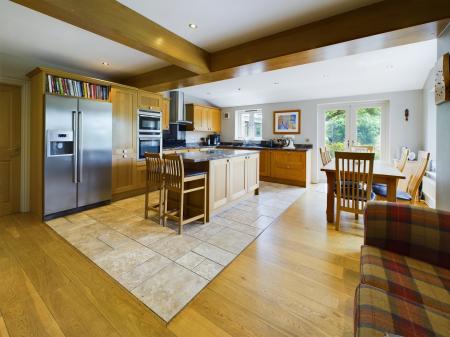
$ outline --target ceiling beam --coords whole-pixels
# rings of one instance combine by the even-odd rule
[[[209,72],[209,53],[125,6],[114,0],[58,0],[13,0],[14,2],[60,20],[148,54],[164,60],[172,64],[196,74],[201,74]]]
[[[171,67],[161,69],[124,80],[128,84],[154,91],[162,91],[217,81],[289,67],[369,51],[423,41],[435,38],[449,22],[450,14],[450,7],[447,0],[387,0],[308,24],[210,54],[210,73],[190,75],[186,76],[181,70]]]

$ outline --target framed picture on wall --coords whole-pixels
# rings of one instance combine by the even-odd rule
[[[273,132],[275,134],[301,134],[301,110],[283,110],[281,111],[274,111]]]

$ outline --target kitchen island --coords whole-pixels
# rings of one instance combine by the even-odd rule
[[[207,200],[207,219],[209,222],[209,217],[220,209],[234,203],[238,200],[251,193],[259,194],[259,151],[251,150],[223,149],[215,149],[206,151],[182,153],[183,162],[186,169],[200,170],[208,173]],[[190,216],[195,215],[195,211],[203,207],[203,194],[201,190],[187,195],[185,201]],[[176,196],[169,197],[169,209],[172,202],[176,202]]]

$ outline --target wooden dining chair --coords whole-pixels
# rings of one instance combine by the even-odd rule
[[[363,153],[374,153],[374,146],[364,145],[352,145],[350,148],[351,153],[352,152]]]
[[[190,170],[185,170],[182,157],[178,154],[172,154],[168,155],[163,155],[164,167],[164,189],[165,193],[164,198],[163,224],[165,227],[168,219],[177,221],[179,226],[179,234],[183,233],[183,226],[188,223],[201,219],[206,223],[207,191],[207,172]],[[189,218],[185,219],[184,215],[186,211],[184,201],[186,194],[202,190],[203,190],[203,205],[202,209],[196,211],[201,213],[197,214]],[[170,192],[174,193],[177,197],[177,202],[178,206],[168,211]]]
[[[342,211],[354,213],[357,219],[359,214],[363,214],[368,200],[373,200],[375,196],[372,191],[373,171],[375,153],[336,152],[335,155],[336,170],[335,174],[336,180],[336,193],[337,201],[335,227],[338,231],[340,228],[340,217]]]
[[[430,156],[430,153],[423,151],[421,155],[418,159],[413,171],[413,173],[410,177],[405,191],[398,189],[396,195],[397,201],[402,202],[406,202],[414,204],[420,200],[419,191],[420,185],[427,169]],[[373,190],[377,197],[377,200],[386,200],[387,196],[387,188],[380,185],[374,185]]]
[[[163,166],[163,162],[160,154],[154,153],[150,153],[146,152],[144,156],[146,163],[146,180],[145,203],[145,218],[148,219],[149,210],[153,210],[159,214],[159,218],[160,224],[162,221],[162,217],[164,205],[164,191]],[[158,203],[149,204],[149,193],[157,190],[159,191],[159,199]]]
[[[409,153],[410,153],[409,149],[405,148],[403,148],[402,151],[401,156],[399,160],[396,164],[396,167],[402,172],[404,171],[406,164],[408,160]]]
[[[331,160],[331,155],[329,151],[326,147],[320,147],[319,150],[323,166],[326,166],[332,159]]]

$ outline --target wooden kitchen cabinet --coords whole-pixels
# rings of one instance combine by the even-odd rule
[[[248,193],[259,189],[259,153],[226,159],[213,160],[209,162],[209,203],[210,211],[221,207],[232,201],[236,200]]]
[[[266,177],[270,176],[270,150],[261,150],[260,153],[259,163],[260,162],[259,168],[260,176],[262,177]]]
[[[141,90],[139,90],[138,93],[138,108],[140,109],[153,110],[153,109],[160,110],[162,109],[163,99],[162,95]]]
[[[193,131],[207,131],[219,133],[221,130],[221,118],[220,109],[212,107],[203,106],[195,104],[186,104],[186,116],[187,120],[192,121],[192,125],[188,125],[188,130]]]
[[[113,155],[112,162],[112,193],[115,194],[126,192],[134,189],[135,187],[136,153],[136,120],[137,100],[138,94],[137,90],[115,87],[111,87],[112,116],[113,118],[112,127],[112,151]]]
[[[297,151],[275,150],[270,150],[270,174],[269,179],[265,178],[263,179],[266,180],[283,183],[301,186],[305,187],[309,185],[310,179],[310,151]]]
[[[162,103],[162,126],[163,130],[167,130],[169,129],[170,111],[170,99],[168,98],[163,98]]]
[[[229,159],[220,159],[216,160],[210,161],[209,174],[209,183],[210,209],[216,209],[224,205],[228,202],[229,194],[229,183],[230,179],[229,174]]]
[[[247,179],[246,184],[246,191],[248,192],[253,191],[259,188],[260,164],[259,166],[260,157],[258,154],[255,154],[247,156],[246,165],[246,175]]]
[[[237,199],[246,194],[247,190],[247,156],[241,157],[234,157],[229,159],[229,173],[230,183],[229,192],[230,190],[229,199],[232,200]]]

